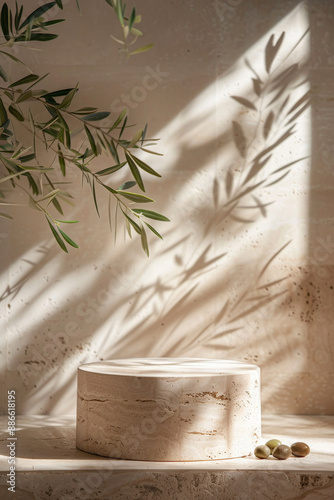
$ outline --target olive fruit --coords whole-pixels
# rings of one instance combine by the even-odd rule
[[[310,452],[310,448],[309,447],[306,443],[302,442],[296,442],[291,445],[291,450],[293,455],[297,457],[303,457],[307,456]]]
[[[278,446],[282,444],[280,440],[276,439],[272,439],[268,441],[267,440],[266,447],[267,445],[270,449],[270,454],[272,454],[274,449]]]
[[[268,458],[270,454],[270,449],[268,446],[264,445],[259,445],[255,447],[254,454],[257,458],[264,459]]]
[[[283,444],[279,444],[273,451],[273,456],[278,459],[283,460],[284,460],[290,457],[291,455],[291,448],[288,446]]]

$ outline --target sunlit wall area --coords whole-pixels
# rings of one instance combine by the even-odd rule
[[[80,176],[70,171],[75,206],[68,206],[67,217],[82,221],[71,228],[71,235],[81,247],[65,256],[46,229],[43,217],[15,207],[14,221],[0,222],[1,266],[0,313],[4,324],[1,351],[6,386],[17,389],[18,413],[67,414],[75,412],[77,367],[82,363],[113,358],[178,356],[236,359],[260,365],[262,372],[262,408],[264,413],[331,413],[334,409],[333,395],[329,388],[333,374],[330,362],[333,351],[333,309],[331,224],[333,220],[331,152],[333,43],[330,28],[334,14],[334,4],[329,0],[311,2],[248,0],[162,2],[138,0],[134,3],[142,16],[146,43],[155,42],[151,51],[124,59],[109,35],[113,32],[113,18],[106,2],[81,1],[82,13],[79,17],[74,0],[65,4],[66,23],[58,25],[59,39],[44,45],[43,52],[22,53],[34,71],[53,73],[48,86],[67,88],[80,82],[80,91],[76,97],[77,106],[96,105],[115,114],[127,106],[133,124],[148,124],[149,137],[161,139],[155,149],[164,156],[142,155],[142,159],[162,174],[162,179],[145,177],[146,192],[156,200],[154,210],[165,214],[171,221],[156,224],[165,241],[150,236],[150,258],[141,250],[139,238],[126,239],[120,226],[116,243],[108,222],[108,199],[101,193],[98,219],[88,186],[81,186]],[[110,177],[110,186],[132,179],[130,174]],[[100,158],[96,168],[109,166]],[[16,201],[24,201],[24,196],[15,193]]]

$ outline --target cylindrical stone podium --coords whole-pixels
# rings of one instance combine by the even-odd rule
[[[137,359],[121,359],[92,363],[80,366],[78,372],[77,416],[76,441],[77,447],[87,452],[112,458],[157,461],[190,461],[213,460],[246,456],[252,452],[261,435],[260,392],[260,370],[257,366],[230,360],[186,358],[141,358]]]

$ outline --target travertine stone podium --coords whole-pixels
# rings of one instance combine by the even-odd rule
[[[186,358],[142,358],[105,361],[81,365],[78,370],[76,444],[79,449],[87,452],[112,458],[157,461],[186,461],[213,460],[245,456],[250,454],[258,442],[261,434],[260,393],[260,370],[257,366],[229,360]]]

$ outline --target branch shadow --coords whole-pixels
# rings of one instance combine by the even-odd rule
[[[10,365],[18,371],[15,383],[21,378],[27,394],[35,393],[30,407],[40,412],[40,403],[46,413],[56,412],[59,407],[72,409],[67,401],[69,392],[73,391],[76,366],[86,361],[133,356],[175,355],[182,356],[202,351],[215,357],[234,356],[241,358],[249,351],[250,321],[261,312],[280,306],[290,292],[288,275],[277,277],[271,270],[287,246],[287,241],[277,241],[269,259],[266,252],[257,251],[253,259],[234,266],[233,254],[236,250],[217,238],[218,250],[213,243],[217,234],[231,234],[238,238],[265,218],[269,218],[275,201],[269,197],[272,186],[278,187],[304,158],[295,158],[277,166],[278,149],[294,136],[298,119],[310,104],[310,95],[304,89],[308,61],[289,62],[289,57],[295,55],[293,46],[287,58],[275,66],[275,59],[284,45],[285,34],[280,33],[277,43],[271,35],[263,53],[264,67],[261,74],[257,68],[258,61],[244,60],[251,74],[250,80],[251,90],[245,95],[233,95],[235,105],[230,126],[221,132],[216,140],[192,147],[180,147],[180,157],[175,160],[170,173],[171,177],[182,168],[183,180],[190,182],[206,161],[214,158],[210,152],[216,144],[216,154],[224,163],[210,178],[210,190],[188,210],[194,218],[182,235],[172,230],[166,232],[167,245],[162,248],[160,242],[152,242],[154,261],[151,265],[149,279],[141,281],[147,265],[143,258],[133,259],[136,242],[127,242],[125,250],[116,249],[114,258],[110,258],[104,247],[106,239],[102,223],[92,223],[92,241],[83,243],[83,256],[81,260],[62,261],[59,272],[68,287],[65,294],[47,314],[25,328],[25,353],[12,354]],[[3,290],[1,299],[18,299],[25,285],[45,271],[57,251],[52,247],[49,253],[12,285]],[[56,289],[45,283],[30,299],[38,304],[46,294],[56,298]],[[26,313],[13,308],[11,322],[22,324]],[[173,182],[173,198],[182,197],[183,185]],[[240,265],[248,270],[249,280],[245,284],[240,277]],[[53,399],[43,401],[41,386],[52,392]],[[160,204],[167,208],[171,196],[162,192]],[[62,379],[58,386],[52,381],[59,368]],[[176,132],[180,137],[188,132],[186,125]],[[224,158],[226,150],[233,150],[232,158]],[[80,276],[82,283],[75,287],[72,282]],[[306,29],[297,44],[302,42],[308,33]],[[256,344],[258,335],[255,331],[252,345]],[[92,277],[93,266],[97,267],[96,277]],[[191,164],[195,155],[198,160],[195,167]],[[90,273],[89,281],[84,277],[88,269]],[[203,119],[211,117],[209,109]],[[278,386],[276,394],[281,394],[282,389]],[[196,219],[199,213],[201,217],[200,224]],[[217,310],[212,314],[212,303]],[[102,202],[101,211],[107,204]],[[36,340],[35,332],[41,336]]]

